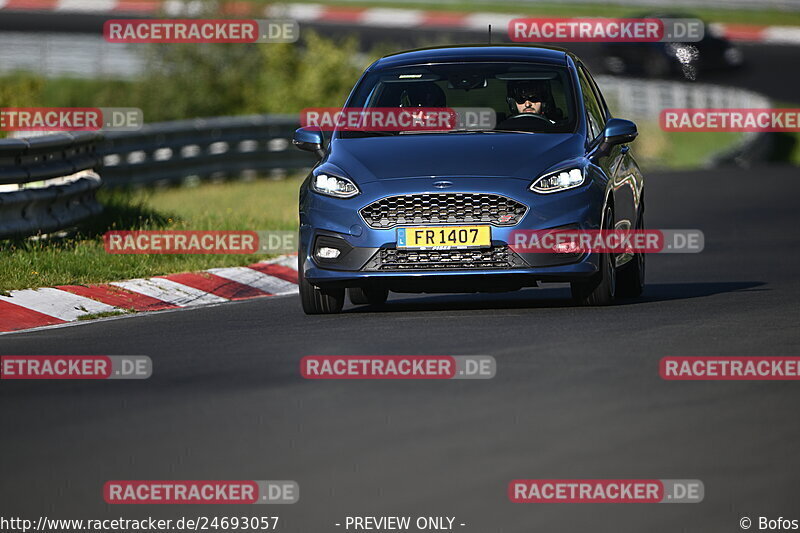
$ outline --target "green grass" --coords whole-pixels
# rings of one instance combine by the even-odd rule
[[[292,230],[297,228],[297,193],[302,178],[296,177],[280,181],[263,179],[250,182],[237,182],[135,192],[101,192],[100,199],[106,208],[103,214],[79,228],[78,232],[67,237],[35,240],[0,241],[0,291],[66,284],[85,284],[159,275],[217,267],[246,265],[267,258],[264,254],[246,255],[231,254],[209,255],[185,254],[108,254],[103,247],[102,234],[109,230]]]
[[[81,321],[84,320],[90,320],[115,316],[121,316],[136,311],[130,310],[124,311],[111,311],[96,313],[85,314],[78,317],[77,320]]]
[[[562,4],[555,2],[512,2],[506,1],[490,2],[478,0],[446,0],[435,5],[428,2],[417,1],[335,0],[300,0],[301,2],[340,5],[402,8],[445,11],[482,12],[491,12],[548,16],[568,16],[572,17],[589,16],[622,17],[638,16],[649,11],[674,11],[703,19],[708,22],[717,22],[762,25],[800,25],[800,12],[782,11],[771,9],[755,9],[749,10],[737,9],[681,8],[674,10],[667,6],[655,8],[592,4]]]
[[[700,168],[706,165],[711,156],[728,150],[741,141],[743,134],[727,132],[663,132],[657,124],[647,123],[637,123],[640,134],[637,139],[632,145],[632,151],[642,169],[654,169],[687,170],[695,168]]]
[[[712,156],[729,150],[742,140],[743,133],[693,131],[685,132],[674,131],[670,132],[661,131],[657,125],[639,124],[639,137],[631,146],[637,161],[643,169],[652,169],[687,170],[704,167]]]
[[[794,132],[790,134],[793,138],[793,149],[789,161],[793,165],[800,166],[800,133]]]
[[[771,156],[771,162],[786,163],[796,166],[800,166],[800,132],[781,132],[773,134],[773,146]],[[797,109],[797,104],[781,101],[774,101],[771,105],[775,108]]]

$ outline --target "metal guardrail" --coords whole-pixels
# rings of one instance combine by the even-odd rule
[[[297,115],[255,115],[251,116],[212,118],[150,124],[135,132],[109,132],[98,146],[98,155],[103,158],[102,176],[106,185],[111,187],[178,183],[197,180],[234,177],[248,172],[255,174],[278,170],[309,168],[316,163],[313,155],[294,149],[291,144],[292,135],[299,124]]]
[[[0,31],[0,73],[10,73],[21,71],[32,72],[48,78],[73,77],[92,79],[97,78],[108,78],[132,80],[146,72],[146,54],[135,44],[115,44],[111,47],[104,39],[100,31],[94,29],[94,33],[35,31]],[[32,25],[41,19],[31,18]]]
[[[615,116],[623,117],[638,121],[657,121],[661,110],[669,108],[721,108],[725,109],[746,108],[770,108],[772,104],[771,100],[762,94],[743,89],[710,84],[660,80],[656,81],[619,78],[601,75],[595,78]],[[748,167],[759,161],[767,160],[772,149],[776,134],[765,132],[745,132],[735,145],[720,153],[712,154],[704,165],[710,167],[729,165]]]
[[[629,118],[633,120],[646,120],[657,121],[662,110],[668,108],[768,108],[772,105],[770,99],[759,93],[739,88],[706,83],[664,80],[654,80],[623,78],[599,74],[595,79],[615,116]]]
[[[99,159],[95,152],[97,142],[103,136],[92,132],[80,133],[63,133],[27,139],[8,139],[0,141],[0,190],[14,184],[18,190],[0,193],[0,237],[21,236],[63,228],[100,212],[103,208],[95,201],[95,192],[101,183],[99,177],[89,171],[99,166]]]
[[[26,139],[7,139],[0,142],[0,184],[24,184],[71,175],[81,171],[95,168],[99,162],[95,150],[96,142],[102,138],[101,134],[93,132],[77,132],[73,133],[61,133]]]
[[[94,195],[99,186],[118,187],[171,184],[236,177],[250,173],[254,175],[313,167],[315,160],[313,155],[296,150],[291,146],[291,136],[299,125],[297,115],[256,115],[236,117],[222,117],[149,124],[136,132],[62,133],[29,138],[0,140],[0,238],[29,235],[68,227],[102,210]],[[78,172],[97,169],[103,177],[91,173],[75,176]],[[9,185],[15,185],[14,190],[7,190]]]

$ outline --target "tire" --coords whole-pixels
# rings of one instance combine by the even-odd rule
[[[617,296],[625,298],[635,298],[641,295],[644,289],[645,283],[645,270],[646,254],[642,253],[635,253],[631,261],[622,266],[617,273]],[[645,230],[644,217],[644,201],[642,200],[639,219],[636,228],[639,230]]]
[[[341,312],[344,304],[345,292],[344,288],[334,289],[322,289],[313,285],[304,278],[303,271],[303,266],[300,262],[298,272],[298,279],[299,289],[303,311],[308,315],[321,314],[335,314]]]
[[[578,305],[589,306],[605,306],[613,303],[616,290],[616,273],[613,254],[604,253],[599,255],[600,259],[600,271],[589,280],[571,283],[571,290],[573,299]],[[603,229],[613,228],[613,212],[610,206],[605,210]]]
[[[348,293],[350,301],[353,305],[380,305],[386,302],[389,290],[378,288],[357,288],[349,288]]]

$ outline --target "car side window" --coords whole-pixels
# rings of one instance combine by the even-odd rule
[[[611,116],[610,111],[602,94],[597,83],[588,71],[583,67],[586,78],[589,80],[594,91],[595,96],[600,106],[600,108],[603,114],[604,124]]]
[[[580,85],[587,117],[588,129],[588,136],[592,141],[598,138],[602,132],[605,122],[605,117],[603,111],[592,86],[582,65],[579,65],[578,70]]]

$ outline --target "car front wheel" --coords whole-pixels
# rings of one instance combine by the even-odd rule
[[[318,314],[333,314],[341,312],[344,304],[345,292],[345,288],[331,289],[323,289],[315,286],[306,280],[303,274],[303,266],[301,260],[298,259],[299,264],[298,273],[298,281],[302,307],[305,313],[309,315]]]
[[[587,306],[602,306],[609,305],[614,302],[616,287],[616,271],[614,263],[614,255],[609,253],[599,253],[600,271],[589,280],[571,283],[572,296],[576,303]],[[613,228],[613,211],[609,206],[605,211],[603,230]]]
[[[617,274],[617,295],[624,298],[635,298],[641,295],[643,291],[645,283],[645,263],[646,257],[643,252],[636,252],[631,260],[620,268]],[[636,230],[645,230],[644,219],[644,201],[641,202],[639,219]]]

